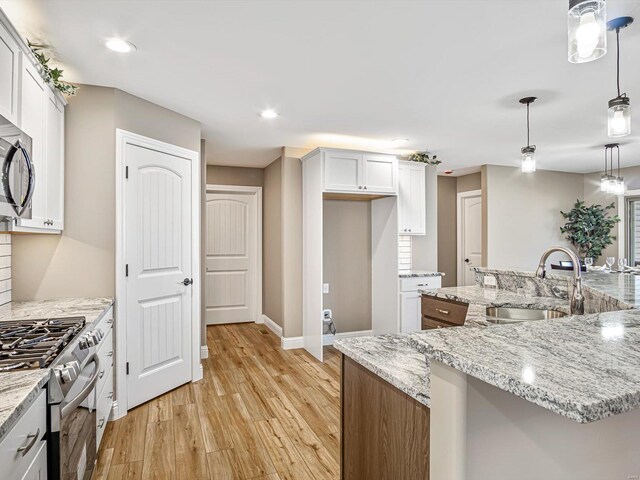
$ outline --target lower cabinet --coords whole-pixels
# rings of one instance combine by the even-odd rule
[[[23,413],[15,425],[6,435],[0,444],[0,478],[9,480],[38,479],[47,479],[47,473],[46,415],[47,410],[46,393],[44,388],[35,400]]]
[[[421,308],[422,318],[421,324],[422,330],[460,326],[464,325],[469,304],[450,300],[445,300],[430,296],[423,295]]]
[[[342,423],[341,434],[341,480],[388,480],[392,479],[413,480],[428,480],[430,460],[429,444],[430,438],[430,409],[366,369],[343,354],[342,359],[341,392]]]
[[[106,315],[98,324],[95,328],[102,331],[104,336],[98,349],[98,354],[101,367],[98,383],[96,385],[96,431],[97,435],[96,448],[99,448],[107,423],[110,419],[113,405],[114,391],[114,371],[113,367],[114,359],[113,332],[113,308],[110,308]]]
[[[430,276],[426,277],[409,277],[400,279],[400,333],[410,333],[419,331],[423,328],[421,324],[421,295],[418,290],[425,289],[435,289],[441,287],[441,276]]]

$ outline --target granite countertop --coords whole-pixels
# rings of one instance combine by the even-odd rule
[[[427,277],[431,277],[438,276],[444,277],[445,273],[441,272],[437,272],[420,270],[409,270],[405,271],[399,272],[399,278]]]
[[[409,336],[411,344],[428,357],[441,362],[469,375],[580,423],[592,422],[640,407],[640,312],[633,310],[568,317],[561,319],[529,322],[513,325],[502,325],[489,328],[454,328],[414,333]]]
[[[30,406],[49,379],[50,368],[43,369],[0,372],[0,442],[17,421],[21,414]],[[35,318],[85,316],[87,325],[101,319],[113,302],[112,298],[83,299],[48,300],[42,301],[14,302],[0,307],[0,321],[6,321]]]
[[[429,370],[424,355],[409,344],[409,338],[405,335],[390,335],[358,337],[336,340],[333,346],[338,350],[392,385],[426,406],[430,406],[429,387]]]

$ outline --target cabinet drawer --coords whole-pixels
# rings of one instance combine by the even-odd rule
[[[113,404],[113,369],[109,369],[106,375],[106,380],[102,387],[102,391],[99,390],[99,397],[97,401],[96,414],[97,449],[99,448],[100,442],[106,428],[106,425],[109,420]]]
[[[94,328],[101,330],[105,336],[109,331],[113,329],[114,318],[113,315],[113,307],[112,305],[102,318],[96,323]]]
[[[464,324],[469,304],[439,299],[433,297],[423,296],[422,299],[422,315],[451,324],[460,325]]]
[[[35,457],[40,447],[40,440],[46,435],[46,394],[43,389],[34,402],[23,414],[16,424],[8,433],[0,445],[0,468],[2,472],[2,478],[14,478],[21,478]]]
[[[108,376],[112,371],[114,352],[112,338],[112,331],[109,330],[106,337],[102,341],[98,350],[98,354],[100,365],[100,369],[101,373],[96,386],[96,392],[101,392],[101,390],[104,386]]]
[[[400,278],[400,288],[402,292],[409,291],[416,291],[420,289],[424,289],[441,288],[441,276],[434,276],[432,277],[416,277]]]
[[[450,324],[433,319],[423,315],[422,317],[421,326],[422,330],[436,329],[454,327],[455,325]]]

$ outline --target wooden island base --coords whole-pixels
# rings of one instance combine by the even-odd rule
[[[341,393],[341,480],[387,480],[391,479],[414,480],[429,480],[430,409],[382,379],[343,354],[342,359]]]

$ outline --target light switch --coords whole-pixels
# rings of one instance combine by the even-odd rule
[[[328,283],[324,283],[323,286],[323,292],[324,294],[328,294],[329,292],[329,285]]]

